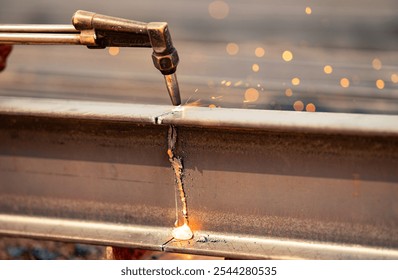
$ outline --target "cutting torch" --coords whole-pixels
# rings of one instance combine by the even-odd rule
[[[177,106],[181,104],[178,81],[177,82],[176,71],[179,60],[178,54],[173,45],[167,22],[154,22],[146,23],[98,14],[91,12],[79,10],[72,16],[72,25],[14,24],[16,25],[0,24],[0,44],[7,45],[19,44],[28,45],[84,45],[91,49],[111,47],[144,47],[153,49],[152,58],[154,65],[164,76],[167,89],[173,105]]]

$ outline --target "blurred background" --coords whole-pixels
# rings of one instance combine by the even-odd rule
[[[329,112],[346,112],[384,114],[398,114],[398,1],[394,0],[224,0],[179,0],[159,1],[153,0],[137,1],[117,0],[113,1],[75,0],[64,1],[56,0],[1,0],[0,23],[69,23],[74,12],[79,9],[141,21],[168,21],[174,44],[180,54],[180,63],[177,71],[183,103],[198,106]],[[82,46],[16,46],[9,60],[8,68],[0,76],[0,95],[25,96],[158,104],[171,104],[161,74],[152,65],[150,49],[120,49],[90,50]]]

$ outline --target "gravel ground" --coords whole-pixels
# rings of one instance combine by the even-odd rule
[[[22,238],[0,237],[0,260],[96,260],[107,259],[107,247],[75,243],[70,243],[50,241],[37,240]],[[123,256],[122,259],[135,259],[152,260],[204,260],[221,259],[219,258],[202,256],[185,254],[180,254],[160,252],[139,250],[135,250],[137,251],[129,257]],[[110,248],[108,247],[108,253]]]
[[[0,259],[5,260],[80,260],[85,259],[89,260],[98,259],[104,259],[106,246],[96,246],[83,244],[36,240],[21,238],[0,237]]]

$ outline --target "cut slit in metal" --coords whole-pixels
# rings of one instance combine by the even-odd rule
[[[179,216],[177,211],[176,216],[175,227],[172,233],[173,237],[180,240],[190,240],[193,236],[192,230],[190,229],[189,224],[187,205],[186,195],[184,190],[183,179],[183,165],[181,157],[175,157],[175,150],[177,139],[177,129],[171,125],[168,132],[168,148],[167,153],[169,157],[169,160],[174,171],[176,182],[176,192],[177,192],[181,202],[183,223],[183,225],[179,226]],[[176,212],[178,208],[178,203],[176,203]]]

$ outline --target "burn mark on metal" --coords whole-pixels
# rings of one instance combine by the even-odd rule
[[[226,243],[228,242],[224,239],[220,239],[211,237],[208,235],[202,235],[204,236],[200,236],[196,241],[198,243],[216,243],[223,242],[221,243]]]

